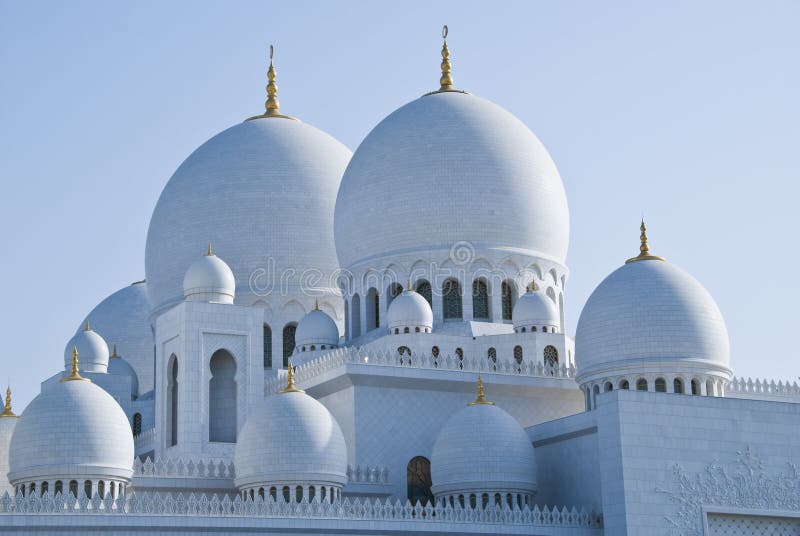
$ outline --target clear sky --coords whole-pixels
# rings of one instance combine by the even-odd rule
[[[150,215],[163,185],[186,156],[214,134],[263,110],[267,48],[275,44],[282,110],[332,134],[354,150],[375,124],[399,106],[438,86],[441,24],[448,23],[455,85],[498,103],[522,119],[545,142],[560,170],[569,198],[572,225],[567,290],[568,332],[573,334],[585,298],[606,275],[637,252],[639,217],[646,215],[652,251],[691,272],[715,296],[730,329],[733,368],[738,375],[797,380],[800,370],[794,338],[800,300],[796,230],[800,135],[800,31],[800,1],[726,1],[402,2],[53,2],[0,0],[0,217],[4,303],[0,307],[0,381],[11,381],[18,411],[40,390],[38,383],[61,368],[64,347],[85,314],[110,293],[144,277],[144,245]]]

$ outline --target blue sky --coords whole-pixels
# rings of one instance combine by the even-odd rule
[[[800,136],[799,3],[795,1],[445,2],[51,2],[2,0],[0,6],[0,212],[5,305],[0,308],[0,381],[11,381],[18,410],[39,392],[38,383],[61,368],[63,347],[85,314],[108,294],[144,276],[143,257],[148,221],[161,189],[182,160],[209,137],[263,109],[267,48],[275,44],[282,110],[333,134],[353,150],[374,125],[397,107],[438,86],[441,24],[448,23],[455,85],[502,105],[527,123],[549,149],[563,176],[571,209],[570,278],[567,288],[568,331],[573,334],[581,308],[593,287],[637,250],[639,217],[647,218],[652,251],[691,272],[714,295],[728,323],[736,374],[797,381],[800,369],[792,341],[800,298],[796,228]]]

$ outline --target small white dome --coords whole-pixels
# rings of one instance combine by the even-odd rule
[[[525,328],[530,329],[536,325],[540,330],[542,326],[555,327],[559,326],[559,315],[554,303],[545,293],[535,290],[528,290],[525,294],[518,298],[514,306],[512,315],[514,328]]]
[[[459,410],[447,422],[440,432],[434,444],[431,459],[432,490],[438,500],[441,495],[492,492],[507,492],[534,495],[537,490],[537,473],[533,446],[521,424],[509,414],[495,405],[484,403],[476,403]]]
[[[128,483],[133,473],[134,444],[131,428],[127,418],[121,407],[106,391],[90,382],[77,380],[59,382],[33,399],[21,415],[12,436],[9,455],[9,479],[12,484],[45,480],[105,479]]]
[[[0,416],[0,495],[6,492],[13,496],[14,490],[9,483],[7,476],[9,469],[9,451],[12,434],[19,418],[11,411],[10,388],[9,388],[6,395],[6,410]]]
[[[338,327],[332,318],[328,314],[316,308],[304,316],[298,324],[295,335],[296,346],[309,345],[323,345],[338,346],[340,337]]]
[[[662,369],[689,366],[706,370],[711,369],[730,377],[729,340],[724,320],[716,303],[706,289],[688,273],[667,262],[659,260],[639,260],[624,265],[609,275],[591,294],[581,314],[576,332],[575,355],[579,383],[593,374],[610,374],[622,372],[629,368],[633,373],[650,366],[655,366]]]
[[[207,253],[193,262],[185,274],[183,282],[184,296],[186,300],[232,304],[234,300],[236,285],[233,273],[228,265],[213,253],[209,244]]]
[[[291,391],[269,396],[249,414],[237,440],[234,459],[236,470],[235,485],[240,489],[283,484],[302,483],[331,486],[339,488],[347,484],[347,449],[340,426],[331,414],[320,402],[300,391]]]
[[[68,373],[71,368],[73,348],[77,348],[79,355],[79,370],[88,372],[103,373],[107,372],[109,357],[109,349],[104,339],[97,332],[93,331],[88,321],[81,330],[79,330],[67,344],[64,351],[64,361],[65,369]]]
[[[79,329],[89,320],[93,329],[100,333],[109,345],[116,344],[124,353],[124,359],[135,369],[143,393],[152,390],[154,385],[154,340],[149,320],[150,304],[147,295],[147,285],[143,280],[125,287],[110,295],[101,302],[86,316]]]
[[[108,372],[109,375],[113,375],[129,377],[131,382],[131,397],[134,398],[138,396],[139,388],[138,378],[136,373],[132,366],[127,361],[127,360],[117,354],[116,345],[112,354],[109,359]]]
[[[433,315],[430,305],[424,297],[412,289],[406,289],[398,296],[393,299],[389,306],[387,314],[387,324],[390,331],[392,331],[396,328],[402,329],[408,327],[413,332],[418,327],[422,330],[431,330],[433,326]]]

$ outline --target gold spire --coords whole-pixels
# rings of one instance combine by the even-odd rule
[[[214,252],[213,252],[211,243],[209,242],[207,246],[207,251],[205,255],[206,256],[215,256]]]
[[[9,385],[6,391],[5,404],[5,408],[1,415],[0,413],[0,418],[7,417],[19,417],[13,413],[12,409],[11,400],[11,390]]]
[[[314,309],[315,311],[319,311],[320,310],[319,307],[318,299],[316,297],[315,300],[315,304]]]
[[[87,331],[92,331],[88,317],[85,322],[84,331],[89,332]]]
[[[494,405],[494,402],[486,400],[484,386],[481,375],[479,373],[477,383],[477,398],[472,402],[468,403],[468,406],[481,405]]]
[[[535,280],[532,280],[530,284],[526,287],[526,290],[529,292],[537,291],[538,289],[538,287]]]
[[[277,391],[278,394],[289,393],[293,392],[304,393],[304,391],[296,388],[294,380],[294,368],[292,364],[291,359],[289,359],[287,365],[287,384],[286,388]]]
[[[409,277],[407,281],[407,285],[406,290],[409,292],[413,292],[414,290],[414,289],[412,285],[411,277]]]
[[[265,113],[257,116],[250,117],[246,121],[262,118],[280,118],[296,120],[296,118],[279,113],[280,104],[277,97],[278,87],[275,81],[276,77],[276,71],[273,63],[274,47],[270,45],[270,62],[267,75],[268,79],[268,83],[266,87],[267,95],[267,99],[265,103]]]
[[[448,35],[448,26],[444,24],[442,31],[443,44],[441,52],[442,59],[441,66],[440,88],[438,90],[425,94],[427,95],[445,92],[453,92],[466,93],[466,91],[455,89],[453,85],[453,81],[451,73],[452,67],[450,60],[450,51],[446,39]]]
[[[117,346],[115,343],[113,346],[113,351],[110,357],[113,358],[117,358],[121,357],[117,354]]]
[[[624,262],[627,264],[642,260],[654,260],[665,261],[665,259],[659,256],[650,255],[648,244],[647,229],[643,218],[640,227],[640,254],[637,256],[629,259]]]
[[[77,347],[73,347],[72,356],[72,366],[70,375],[66,377],[61,378],[60,382],[77,380],[84,381],[91,381],[87,379],[80,376],[78,369],[78,352]]]

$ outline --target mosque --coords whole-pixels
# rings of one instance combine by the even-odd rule
[[[569,216],[567,198],[555,163],[532,131],[507,110],[454,85],[445,30],[439,86],[386,116],[352,153],[332,136],[281,110],[271,53],[265,112],[226,129],[192,152],[167,182],[153,212],[145,245],[145,278],[110,295],[85,317],[65,349],[63,367],[41,384],[41,393],[17,416],[8,390],[0,427],[0,533],[217,534],[512,534],[566,536],[635,535],[800,535],[800,388],[796,383],[736,378],[731,370],[727,329],[714,299],[692,275],[651,251],[644,221],[631,237],[631,256],[619,251],[620,267],[599,283],[582,311],[574,339],[565,329]]]

